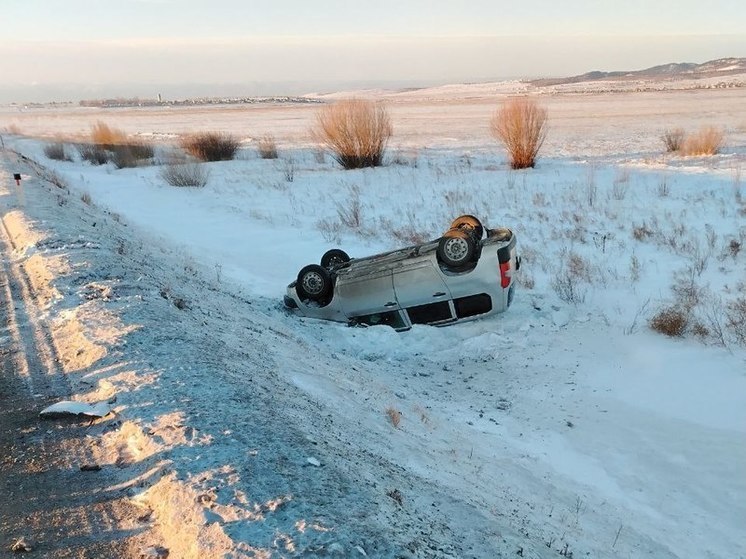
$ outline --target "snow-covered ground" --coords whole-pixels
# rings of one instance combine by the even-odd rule
[[[327,546],[323,551],[283,533],[272,538],[219,499],[205,505],[244,556],[364,556],[469,557],[520,556],[531,557],[746,557],[746,350],[728,323],[733,303],[746,295],[746,114],[742,92],[704,91],[549,97],[551,133],[536,169],[512,172],[486,128],[494,104],[468,98],[468,88],[437,101],[391,101],[395,134],[386,167],[346,172],[303,142],[315,108],[174,110],[172,119],[163,111],[97,111],[94,116],[136,134],[162,138],[194,129],[241,129],[242,118],[251,123],[251,138],[279,128],[280,160],[261,160],[248,141],[235,161],[209,164],[209,185],[196,189],[170,187],[160,178],[158,165],[123,170],[44,158],[44,139],[3,135],[5,144],[58,174],[74,195],[91,200],[91,212],[106,210],[128,226],[128,242],[156,247],[168,261],[202,276],[209,287],[199,297],[228,293],[252,304],[251,329],[236,309],[226,315],[236,322],[217,327],[226,348],[247,353],[248,376],[276,375],[289,391],[276,394],[277,405],[309,441],[325,441],[329,457],[382,501],[399,502],[412,515],[405,520],[390,512],[365,517],[365,522],[387,522],[393,534],[416,526],[434,546]],[[334,246],[357,256],[409,244],[413,238],[435,238],[462,212],[477,215],[491,226],[508,226],[516,232],[523,261],[515,304],[502,316],[444,328],[418,327],[401,334],[384,327],[361,329],[296,317],[280,307],[281,294],[300,268]],[[219,401],[220,391],[197,385],[193,395],[210,414],[188,416],[189,423],[206,435],[204,453],[216,448],[214,468],[232,469],[261,451],[230,435],[249,402]],[[705,123],[727,127],[727,146],[721,155],[704,159],[663,156],[660,135],[666,127],[697,128]],[[683,338],[668,338],[647,327],[652,314],[685,299],[690,304],[692,328]],[[318,509],[315,531],[330,530],[356,542],[358,505],[347,520]],[[172,453],[175,475],[200,495],[211,478],[179,453]],[[138,406],[153,396],[135,376],[120,413],[141,429]],[[89,112],[62,110],[54,132],[81,133],[91,124]],[[183,413],[165,387],[158,397],[164,412]],[[386,476],[394,469],[408,485],[390,486]],[[249,495],[264,483],[247,478],[241,487]],[[215,378],[253,390],[251,379]],[[352,209],[361,217],[356,224],[346,218]],[[174,148],[161,144],[160,155]]]

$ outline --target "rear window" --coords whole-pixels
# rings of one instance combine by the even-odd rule
[[[399,311],[388,311],[390,312],[385,312],[356,317],[350,320],[354,324],[364,324],[369,326],[382,325],[392,326],[395,330],[407,327]]]
[[[454,299],[454,305],[456,312],[457,318],[464,318],[486,313],[492,311],[492,301],[490,295],[483,293],[481,294]]]
[[[447,301],[428,304],[407,308],[408,315],[412,324],[425,324],[447,320],[453,318],[449,305]]]

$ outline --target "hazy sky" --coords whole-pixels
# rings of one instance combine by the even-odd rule
[[[595,69],[614,70],[637,69],[668,62],[699,62],[726,56],[746,56],[746,0],[585,0],[369,0],[363,3],[356,0],[0,0],[0,100],[28,100],[51,95],[73,99],[102,95],[136,95],[152,97],[163,89],[170,95],[202,93],[237,93],[244,85],[248,93],[295,93],[360,83],[426,83],[575,74]]]

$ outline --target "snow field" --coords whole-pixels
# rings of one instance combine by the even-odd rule
[[[523,541],[528,556],[557,557],[561,552],[604,557],[740,557],[744,556],[746,436],[746,352],[726,326],[728,304],[745,294],[746,252],[731,248],[746,241],[746,189],[742,177],[744,150],[737,146],[714,158],[667,158],[651,151],[619,156],[635,139],[627,136],[617,149],[587,157],[540,153],[537,169],[511,172],[497,150],[478,144],[454,147],[394,147],[384,168],[345,172],[308,149],[281,148],[281,160],[262,161],[248,147],[237,161],[209,164],[210,180],[204,189],[178,189],[164,185],[155,166],[121,170],[44,160],[39,140],[12,139],[14,148],[55,170],[77,196],[89,195],[93,205],[115,213],[131,228],[129,243],[154,244],[187,272],[197,269],[214,288],[252,301],[263,351],[294,397],[305,401],[286,410],[311,440],[327,442],[341,465],[384,495],[398,488],[404,508],[439,512],[432,529],[444,550],[409,549],[413,556],[468,556],[465,534],[479,557],[487,550],[515,553]],[[417,327],[401,335],[383,327],[356,329],[286,314],[278,301],[301,266],[316,261],[326,249],[339,246],[355,257],[438,236],[459,213],[474,213],[491,226],[508,226],[516,232],[523,261],[515,305],[499,317],[445,328]],[[670,339],[649,330],[647,321],[657,309],[680,301],[684,295],[694,302],[691,315],[703,325],[699,336]],[[232,465],[248,450],[217,436],[221,450],[216,468]],[[256,546],[258,534],[224,518],[223,525],[235,540]],[[382,462],[406,472],[410,486],[388,484],[377,468]],[[308,408],[318,406],[328,418],[319,424],[307,423]],[[203,430],[220,431],[219,421],[190,417]],[[225,324],[226,347],[236,347],[241,336]],[[470,519],[448,514],[463,504],[471,508]],[[382,519],[398,528],[396,507]],[[398,426],[393,425],[386,410],[401,412]],[[354,534],[354,528],[335,523],[334,529]],[[234,328],[244,325],[240,313],[233,313]],[[240,413],[242,404],[230,404],[225,411]],[[269,544],[270,555],[284,552]]]

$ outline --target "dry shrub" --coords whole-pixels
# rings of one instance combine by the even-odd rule
[[[259,155],[262,159],[278,159],[278,152],[276,142],[274,136],[270,135],[266,135],[259,139],[257,144],[257,148]]]
[[[552,287],[562,301],[576,305],[584,303],[587,293],[586,285],[590,284],[592,280],[591,273],[592,270],[591,265],[586,259],[574,252],[570,252],[563,248],[560,254],[559,262],[560,263],[555,275],[550,282]]]
[[[746,297],[742,296],[727,304],[726,317],[726,325],[738,343],[742,345],[746,346]]]
[[[699,132],[687,136],[684,141],[681,147],[681,153],[684,155],[714,155],[720,152],[724,139],[724,130],[711,126],[702,127]]]
[[[657,332],[673,337],[679,337],[683,335],[686,329],[688,322],[688,313],[678,307],[663,307],[649,321],[650,327]]]
[[[386,414],[394,427],[398,428],[401,420],[402,414],[400,411],[392,407],[388,407],[386,410]]]
[[[536,157],[546,137],[547,127],[548,111],[539,105],[535,100],[524,97],[508,99],[493,115],[490,125],[493,136],[503,143],[510,159],[511,168],[516,169],[531,168],[535,166]]]
[[[72,161],[71,157],[68,154],[64,143],[60,142],[54,142],[56,143],[47,144],[43,149],[45,156],[52,160],[65,161]]]
[[[678,152],[681,150],[685,136],[685,131],[681,128],[677,128],[670,130],[666,130],[663,134],[661,138],[665,146],[667,152],[670,153]]]
[[[207,183],[210,174],[198,163],[176,163],[166,165],[160,170],[160,175],[169,185],[179,187],[204,187]]]
[[[155,154],[153,146],[144,142],[130,141],[128,144],[116,147],[113,152],[112,160],[117,168],[140,166],[153,159]]]
[[[239,146],[239,140],[231,134],[218,132],[207,132],[189,136],[183,139],[181,143],[183,149],[195,157],[205,162],[226,161],[234,159],[237,150]]]
[[[371,101],[356,99],[347,99],[322,108],[317,114],[316,128],[311,132],[314,139],[326,146],[336,161],[345,169],[354,169],[381,166],[388,141],[392,134],[392,128],[389,116],[384,106]]]
[[[647,239],[653,236],[654,232],[643,221],[643,224],[638,226],[637,225],[633,226],[632,234],[635,240],[642,241]]]
[[[91,129],[91,139],[93,146],[89,146],[84,153],[81,149],[81,156],[86,160],[99,165],[109,161],[113,162],[117,168],[127,168],[139,166],[155,157],[153,146],[144,142],[129,139],[124,131],[112,127],[99,120]],[[106,153],[106,161],[101,161]]]

